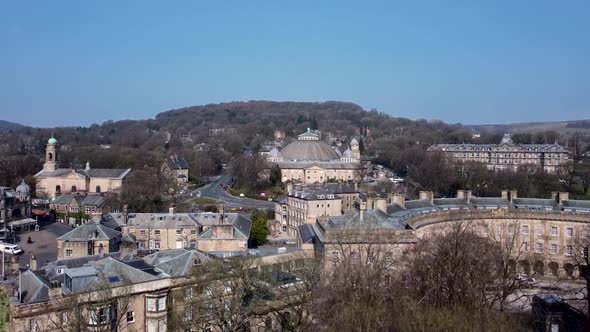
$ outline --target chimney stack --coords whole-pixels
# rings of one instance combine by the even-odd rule
[[[558,201],[559,204],[562,204],[564,201],[568,201],[569,199],[569,193],[567,192],[559,192]]]
[[[36,258],[34,254],[32,254],[30,258],[30,270],[33,271],[37,270],[37,263]]]
[[[123,224],[127,225],[128,223],[128,206],[126,203],[124,206],[123,204],[122,217]]]
[[[510,198],[508,196],[509,191],[507,190],[502,190],[501,193],[501,197],[502,199],[506,199]]]
[[[433,204],[433,192],[431,191],[419,191],[419,199],[422,200],[426,200],[430,202],[430,204]]]
[[[396,204],[401,207],[404,208],[405,208],[405,195],[400,193],[394,193],[393,195],[393,199],[392,203]]]
[[[174,203],[171,203],[169,209],[169,215],[174,215],[175,210],[175,206]]]
[[[90,164],[87,160],[85,170],[90,170]]]

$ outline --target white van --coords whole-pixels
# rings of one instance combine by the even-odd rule
[[[0,243],[0,251],[2,251],[9,254],[15,255],[23,253],[23,251],[18,245],[6,243]]]

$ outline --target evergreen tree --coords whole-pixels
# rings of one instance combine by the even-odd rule
[[[310,118],[309,122],[310,124],[310,129],[313,130],[317,130],[318,128],[318,124],[314,114]]]
[[[253,247],[257,247],[264,244],[268,233],[267,224],[267,217],[264,211],[258,210],[259,209],[254,209],[251,214],[252,226],[250,234],[250,238],[249,242]]]
[[[278,165],[274,165],[271,169],[269,179],[271,183],[275,186],[281,183],[282,175],[280,167]]]
[[[365,149],[364,144],[362,136],[359,140],[359,150],[361,154],[364,154],[365,153]]]

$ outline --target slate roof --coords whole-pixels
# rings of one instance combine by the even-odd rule
[[[148,228],[152,229],[156,228],[165,229],[192,228],[198,227],[196,219],[193,214],[185,213],[177,213],[173,214],[165,213],[129,213],[127,224],[133,226],[137,226],[137,228]],[[119,226],[123,225],[123,213],[109,213],[103,217],[103,223],[113,227],[110,225],[115,225]]]
[[[71,231],[57,238],[57,240],[70,241],[85,241],[89,239],[105,240],[109,240],[118,236],[122,233],[113,229],[100,224],[90,222],[75,228]]]
[[[302,190],[294,190],[289,192],[289,196],[301,199],[308,200],[329,200],[340,199],[335,193],[334,191],[329,189],[325,187],[315,187],[309,188],[309,187]]]
[[[456,198],[440,198],[436,199],[433,199],[433,201],[434,205],[438,207],[449,206],[463,206],[467,207],[468,205],[467,201],[466,199]]]
[[[405,202],[405,208],[408,209],[428,208],[433,207],[433,205],[427,200],[409,200]]]
[[[360,220],[360,212],[355,210],[344,215],[328,217],[328,221],[325,225],[334,229],[345,229],[353,227],[356,228],[360,227],[363,228],[380,228],[403,229],[406,227],[396,219],[385,213],[379,210],[365,210],[363,213],[363,221]]]
[[[51,262],[41,268],[40,271],[44,271],[45,277],[51,281],[56,279],[63,283],[63,274],[57,274],[57,270],[58,268],[66,270],[69,269],[81,267],[87,264],[91,261],[94,261],[105,258],[105,257],[120,258],[120,252],[113,252],[115,253],[110,253],[98,255],[93,255],[71,258],[62,259]]]
[[[172,277],[187,276],[192,272],[192,268],[195,264],[195,260],[198,260],[201,264],[211,260],[209,256],[201,252],[195,250],[177,249],[171,249],[173,250],[160,251],[142,258],[146,263],[157,268]]]
[[[590,200],[568,200],[562,202],[563,207],[573,208],[577,209],[590,210]]]
[[[391,205],[387,205],[386,210],[388,214],[392,214],[401,211],[405,211],[405,209],[400,206],[396,204],[389,204]]]
[[[20,283],[22,288],[22,303],[33,303],[47,301],[49,298],[49,288],[50,286],[47,279],[44,278],[40,272],[28,270],[21,273]],[[19,278],[17,277],[9,282],[13,286],[11,287],[18,289],[19,285]]]
[[[472,196],[470,200],[470,202],[473,206],[478,207],[508,207],[510,203],[509,203],[508,199],[497,197],[478,197]]]
[[[295,161],[287,162],[278,162],[279,167],[283,169],[307,169],[316,166],[321,168],[332,169],[360,169],[361,167],[360,163],[356,162],[341,162],[338,156],[338,160],[326,161],[311,161],[293,162]]]
[[[317,243],[323,239],[321,235],[321,232],[316,224],[303,224],[298,227],[300,237],[303,244],[313,244]]]
[[[52,203],[56,205],[69,205],[73,199],[77,205],[82,206],[93,206],[100,207],[104,206],[107,202],[105,198],[99,195],[83,195],[65,194],[56,198]]]
[[[80,169],[60,168],[53,171],[42,170],[35,175],[35,177],[64,177],[70,174],[74,173],[79,175],[83,177],[98,178],[122,179],[132,170],[130,169]]]
[[[171,170],[179,169],[181,170],[185,169],[189,169],[189,166],[185,159],[181,158],[173,158],[175,159],[169,158],[171,159],[167,159],[166,163]]]
[[[241,215],[237,214],[227,215],[227,218],[230,218],[226,225],[230,223],[233,227],[233,239],[239,239],[248,240],[250,233],[252,224],[251,220]],[[198,236],[199,239],[213,239],[213,227],[221,225],[219,222],[213,224],[209,224],[210,228]]]
[[[108,257],[97,261],[91,262],[87,265],[77,268],[69,269],[65,271],[66,276],[72,279],[72,287],[69,291],[75,293],[103,284],[105,282],[114,287],[129,284],[139,283],[169,277],[167,274],[163,273],[156,274],[147,272],[124,262],[119,261],[110,257]]]
[[[515,207],[535,207],[540,208],[538,207],[547,208],[554,208],[558,205],[556,201],[552,199],[548,199],[528,198],[516,198],[512,200]]]

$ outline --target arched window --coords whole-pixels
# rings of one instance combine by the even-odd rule
[[[61,193],[61,186],[60,185],[56,185],[55,189],[56,193]]]
[[[96,188],[96,193],[100,193],[101,191],[101,187],[97,185]]]
[[[53,154],[52,153],[48,153],[48,157],[49,161],[53,161]]]
[[[77,190],[76,186],[72,186],[71,188],[71,192],[76,192]]]

